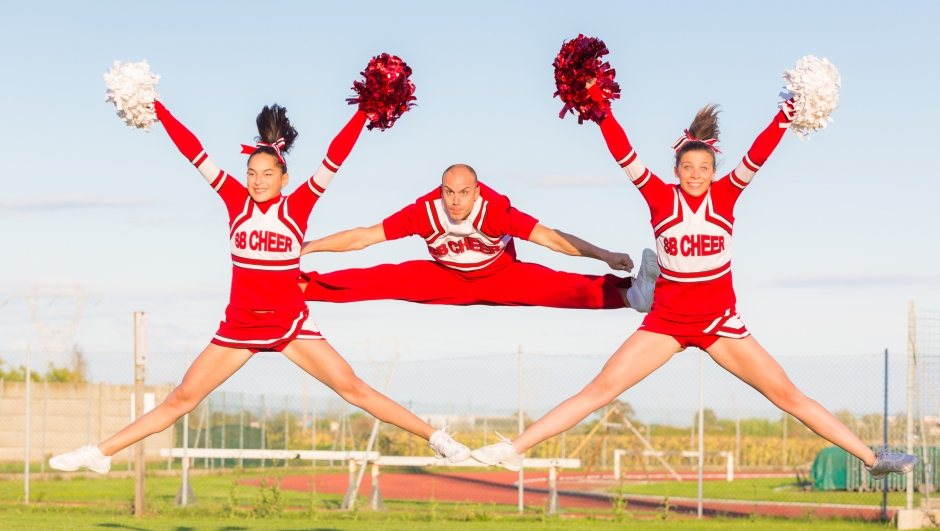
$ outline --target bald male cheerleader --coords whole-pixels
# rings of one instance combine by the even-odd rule
[[[305,300],[340,303],[389,299],[428,304],[466,305],[528,306],[580,309],[612,309],[630,307],[642,312],[649,312],[659,271],[654,251],[645,250],[637,278],[612,275],[597,276],[556,271],[540,265],[517,260],[513,238],[521,238],[567,255],[588,257],[603,261],[615,270],[630,272],[634,265],[628,254],[611,252],[571,235],[542,226],[535,218],[511,206],[510,200],[477,180],[476,172],[469,166],[457,163],[443,173],[441,186],[372,227],[348,230],[303,244],[302,253],[356,251],[381,242],[417,235],[425,239],[432,260],[419,260],[325,273],[310,272],[304,275]]]

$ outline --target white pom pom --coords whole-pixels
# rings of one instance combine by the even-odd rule
[[[793,118],[790,125],[793,131],[801,140],[812,132],[826,127],[827,123],[833,121],[830,115],[838,106],[839,95],[838,90],[841,86],[841,78],[835,66],[826,59],[808,55],[797,61],[794,69],[784,71],[783,78],[786,82],[786,92],[779,94],[785,99],[793,98]]]
[[[149,132],[151,125],[158,121],[153,104],[154,101],[161,99],[155,87],[161,77],[150,72],[150,67],[145,60],[137,63],[115,61],[113,68],[106,73],[104,77],[107,88],[106,101],[114,103],[119,117],[128,124],[129,128],[137,128]]]

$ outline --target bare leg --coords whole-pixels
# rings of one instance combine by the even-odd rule
[[[398,404],[372,388],[355,375],[354,371],[342,356],[325,340],[294,340],[284,349],[283,354],[306,372],[332,389],[346,401],[368,412],[381,421],[392,424],[426,439],[437,430]]]
[[[195,408],[204,398],[244,365],[252,355],[248,350],[235,349],[209,344],[188,369],[180,385],[175,388],[161,404],[103,442],[98,444],[98,449],[106,456],[110,456],[150,435],[165,430],[178,419]]]
[[[833,415],[819,404],[806,396],[791,382],[780,365],[761,347],[752,336],[741,339],[721,338],[707,350],[710,356],[721,366],[761,393],[779,408],[795,417],[817,434],[859,458],[868,466],[874,465],[875,454],[852,432]]]
[[[574,426],[600,407],[608,404],[622,393],[645,378],[668,361],[677,352],[681,350],[677,341],[670,336],[643,331],[637,331],[626,340],[607,362],[599,374],[579,393],[561,403],[523,432],[513,443],[515,451],[520,454],[533,446]]]

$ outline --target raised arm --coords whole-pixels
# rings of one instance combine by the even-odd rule
[[[580,256],[597,259],[606,263],[611,269],[630,272],[634,265],[631,259],[627,254],[611,252],[596,246],[578,237],[553,229],[544,226],[537,223],[529,236],[528,241],[538,244],[557,252],[571,256]]]
[[[666,214],[661,211],[663,205],[672,206],[670,200],[673,192],[661,179],[646,168],[635,152],[623,128],[617,121],[610,109],[607,116],[600,124],[601,131],[610,152],[631,181],[635,185],[650,207],[651,220],[660,220]],[[596,85],[589,88],[589,94],[597,101],[604,101],[603,97]]]
[[[365,113],[357,111],[330,144],[326,156],[317,170],[307,181],[305,185],[300,186],[290,196],[290,210],[293,217],[306,220],[315,203],[323,194],[335,175],[350,153],[358,139],[366,121]]]
[[[379,223],[371,227],[365,228],[361,227],[336,233],[323,238],[303,243],[301,255],[316,252],[343,252],[361,250],[372,245],[386,241],[383,224]]]
[[[198,139],[170,113],[160,101],[155,101],[154,104],[157,115],[171,139],[182,154],[197,168],[208,183],[218,192],[227,179],[227,174],[218,168],[213,161],[209,158]]]
[[[762,131],[737,167],[729,175],[730,183],[742,190],[749,184],[759,169],[767,160],[779,143],[789,125],[792,118],[792,101],[782,103],[781,109],[775,116],[772,122]]]

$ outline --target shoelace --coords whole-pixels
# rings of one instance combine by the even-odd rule
[[[448,438],[449,439],[453,440],[453,438],[457,433],[458,432],[451,433],[453,434],[448,434],[446,430],[449,428],[449,425],[445,426],[441,429],[442,434]]]
[[[888,449],[888,445],[882,445],[876,453],[876,459],[899,459],[903,458],[905,454],[901,453],[889,452]]]
[[[513,443],[512,442],[509,438],[502,436],[499,432],[494,430],[494,432],[497,436],[500,441],[501,442],[506,443],[511,445]]]

